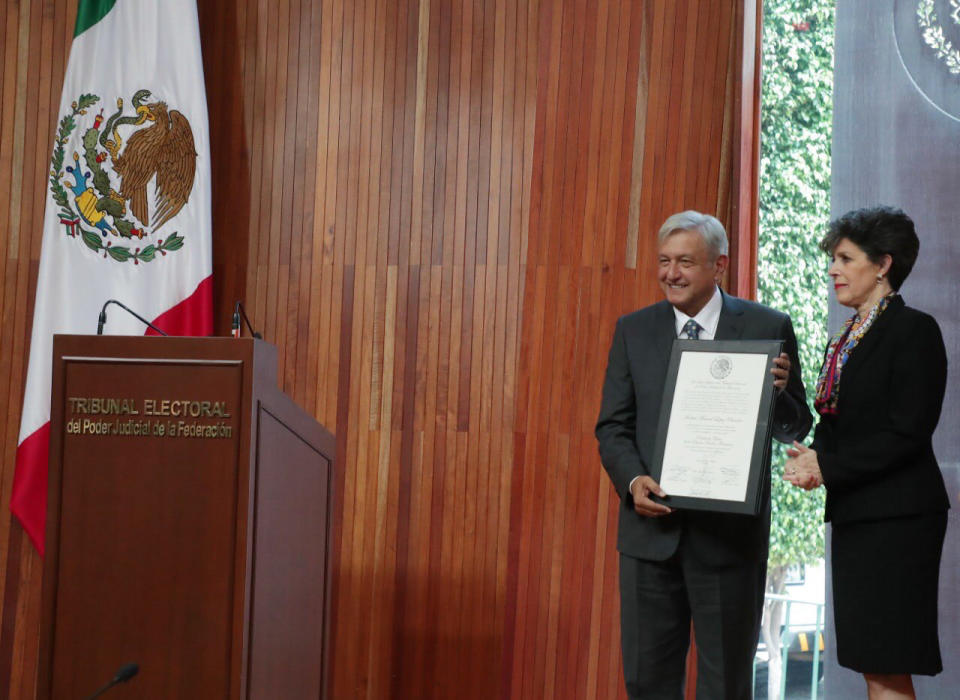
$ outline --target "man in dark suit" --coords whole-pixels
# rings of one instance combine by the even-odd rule
[[[773,363],[771,380],[777,386],[773,436],[783,443],[803,439],[812,424],[800,375],[796,338],[788,315],[720,292],[718,284],[728,264],[726,233],[717,218],[691,210],[670,216],[658,232],[658,279],[666,300],[621,317],[617,322],[608,362],[596,431],[602,462],[621,498],[619,533],[622,652],[628,697],[649,700],[682,698],[685,661],[692,619],[698,648],[697,697],[718,700],[745,700],[751,697],[752,665],[763,607],[770,514],[769,478],[763,482],[760,516],[749,516],[698,511],[681,512],[650,499],[649,495],[667,496],[649,474],[666,374],[673,341],[678,337],[722,340],[745,339],[782,339],[786,349]]]

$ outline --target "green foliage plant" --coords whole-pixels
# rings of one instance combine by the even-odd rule
[[[758,297],[761,302],[790,314],[796,331],[805,387],[811,407],[826,338],[827,298],[826,259],[817,246],[829,220],[835,0],[764,0],[762,63],[761,143],[758,255]],[[771,506],[772,510],[767,593],[784,594],[787,571],[791,566],[814,563],[824,557],[823,488],[808,493],[781,480],[786,448],[776,443],[773,457]],[[766,604],[763,637],[771,654],[769,683],[779,691],[779,665],[773,657],[777,653],[783,610],[779,604]]]

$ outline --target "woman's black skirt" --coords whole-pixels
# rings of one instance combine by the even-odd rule
[[[838,660],[841,665],[861,673],[934,675],[942,671],[937,624],[937,602],[939,571],[947,520],[946,512],[841,524],[832,527],[832,575]]]

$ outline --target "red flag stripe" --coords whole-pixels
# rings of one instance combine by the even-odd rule
[[[191,295],[153,320],[154,325],[171,335],[190,336],[211,336],[213,332],[212,274],[200,282]],[[145,335],[159,335],[154,331],[148,328]]]
[[[44,539],[47,496],[50,425],[48,421],[17,446],[15,469],[11,501],[11,510],[17,517],[41,556],[44,552]]]

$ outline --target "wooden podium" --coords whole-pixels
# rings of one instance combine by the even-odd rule
[[[49,483],[38,686],[38,698],[87,698],[127,663],[138,663],[139,675],[105,694],[109,698],[318,698],[327,697],[331,494],[334,438],[277,388],[275,347],[250,339],[89,336],[56,336],[54,342]]]

